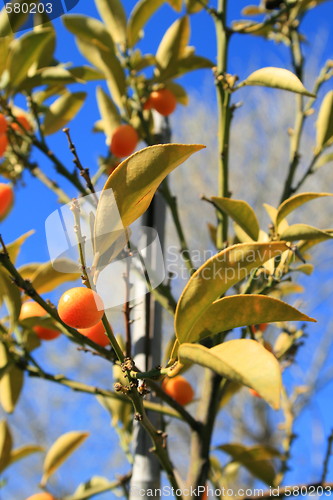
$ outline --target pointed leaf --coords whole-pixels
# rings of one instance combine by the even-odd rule
[[[204,147],[199,145],[166,144],[152,146],[141,150],[126,159],[115,169],[106,182],[97,207],[94,233],[95,238],[99,238],[98,251],[102,254],[105,250],[102,236],[106,234],[105,243],[108,247],[110,243],[110,215],[115,208],[113,204],[113,198],[109,194],[108,190],[112,189],[123,226],[127,227],[140,217],[148,208],[154,195],[160,184],[169,173],[185,161],[193,154]]]
[[[314,170],[316,170],[329,163],[333,162],[333,153],[327,153],[327,154],[320,156],[318,160],[316,162],[314,166]]]
[[[331,193],[310,193],[301,193],[293,196],[284,201],[279,207],[276,217],[276,227],[278,227],[281,221],[288,215],[297,208],[310,201],[322,197],[333,196]]]
[[[173,94],[176,98],[177,102],[185,106],[189,104],[189,98],[187,93],[183,86],[177,83],[173,82],[169,82],[166,84],[166,88],[168,88]]]
[[[315,95],[308,91],[303,85],[296,75],[289,71],[283,68],[269,67],[264,67],[250,74],[243,83],[244,85],[257,86],[262,86],[276,88],[285,90],[311,97],[315,97]]]
[[[190,26],[188,17],[186,16],[176,20],[166,32],[158,48],[156,55],[156,59],[160,72],[164,77],[168,75],[168,69],[176,66],[178,60],[185,56],[185,50],[188,44],[190,36]]]
[[[185,0],[186,9],[189,14],[192,14],[200,12],[204,7],[204,5],[208,5],[208,0],[204,0],[200,1],[196,0]]]
[[[5,300],[6,307],[8,311],[10,319],[10,329],[12,330],[15,326],[17,322],[20,313],[21,307],[21,296],[19,288],[14,284],[11,278],[6,270],[0,267],[0,297]]]
[[[59,97],[56,101],[52,103],[48,110],[45,114],[45,118],[43,126],[44,132],[45,135],[49,135],[54,133],[61,129],[74,118],[81,108],[86,97],[86,92],[81,92],[71,93],[67,92],[67,93]]]
[[[140,37],[140,33],[149,19],[164,2],[166,0],[139,0],[135,5],[130,15],[128,22],[127,34],[128,44],[131,49],[134,46]]]
[[[278,256],[287,249],[286,244],[279,242],[274,242],[270,243],[249,243],[234,245],[222,251],[204,263],[193,275],[184,289],[178,302],[175,317],[175,330],[178,338],[182,339],[186,337],[201,315],[210,307],[213,302],[227,291],[231,287],[245,278],[250,271],[256,268],[271,258]]]
[[[122,44],[124,45],[126,42],[126,14],[122,4],[121,0],[96,0],[95,2],[100,15],[104,22],[107,28],[115,43]]]
[[[84,500],[89,499],[96,495],[110,490],[115,489],[115,483],[112,483],[103,477],[95,476],[88,481],[79,485],[75,492],[73,496],[72,496],[67,500]]]
[[[298,310],[284,302],[269,296],[257,295],[237,295],[224,297],[214,302],[200,317],[192,328],[187,334],[185,338],[178,338],[180,343],[187,342],[196,342],[208,336],[239,327],[265,323],[269,323],[281,321],[310,321],[315,322],[315,320],[300,312]]]
[[[210,369],[232,381],[238,382],[253,389],[275,409],[279,409],[282,383],[280,366],[275,356],[262,346],[259,342],[248,339],[237,339],[228,341],[209,349],[197,344],[182,344],[179,348],[179,358],[181,362],[187,361],[191,361]]]
[[[325,96],[320,107],[316,124],[316,150],[317,152],[321,151],[324,147],[332,142],[333,138],[333,90],[330,90]]]
[[[186,57],[179,59],[176,64],[173,65],[168,68],[167,79],[177,78],[185,74],[195,70],[209,68],[211,68],[215,65],[212,61],[204,57],[195,54],[191,54]],[[157,75],[156,78],[157,81],[162,80],[166,77],[164,71],[161,75]]]
[[[14,365],[12,365],[0,379],[0,403],[6,413],[12,413],[14,410],[20,394],[23,384],[23,372]],[[8,364],[10,360],[6,349],[4,344],[0,343],[0,369]]]
[[[40,295],[44,294],[53,290],[62,284],[71,281],[75,281],[80,278],[81,274],[78,264],[68,259],[63,259],[57,260],[57,266],[63,270],[63,272],[56,271],[53,267],[51,262],[29,264],[22,266],[19,270],[23,277],[30,280],[33,286]],[[72,271],[77,268],[77,273]]]
[[[260,227],[255,213],[251,206],[246,202],[242,200],[237,200],[229,198],[215,197],[211,197],[212,201],[224,212],[231,217],[253,240],[257,240],[258,238]]]
[[[280,239],[285,241],[308,240],[315,240],[319,238],[323,240],[328,239],[332,239],[333,235],[329,234],[329,233],[308,225],[304,224],[294,224],[285,229],[280,235]]]
[[[44,486],[47,482],[49,478],[69,457],[85,440],[90,434],[86,432],[76,431],[72,431],[64,434],[57,439],[53,444],[47,453],[44,461],[43,468],[43,475],[41,483]]]
[[[311,275],[313,273],[314,267],[312,264],[308,263],[307,264],[303,264],[295,268],[289,268],[289,271],[292,272],[301,272],[307,275]]]
[[[32,31],[15,40],[12,45],[10,52],[9,70],[10,76],[10,86],[14,88],[18,86],[21,81],[26,77],[29,69],[34,63],[37,64],[40,56],[41,55],[45,45],[52,36],[52,30],[48,29],[45,29],[40,31]]]
[[[101,87],[97,87],[97,92],[96,90],[98,107],[101,115],[102,121],[103,130],[107,137],[108,142],[109,142],[114,130],[121,124],[121,118],[117,109],[113,101],[105,92]]]
[[[8,425],[6,420],[2,420],[0,423],[0,474],[9,464],[10,460],[10,456],[13,443],[11,434],[10,429]]]
[[[10,465],[32,454],[40,452],[44,452],[44,448],[40,446],[31,444],[29,445],[25,445],[15,449],[11,451],[9,463]]]

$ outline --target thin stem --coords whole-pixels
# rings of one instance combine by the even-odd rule
[[[132,354],[131,326],[131,318],[130,295],[131,286],[130,279],[130,266],[129,257],[132,255],[130,250],[129,243],[127,249],[128,253],[128,257],[126,259],[126,271],[124,275],[125,287],[126,291],[125,302],[123,307],[123,311],[125,322],[125,327],[126,349],[126,357],[131,358]]]
[[[323,465],[323,469],[320,481],[321,483],[325,483],[328,472],[328,468],[331,455],[332,455],[333,439],[333,430],[332,430],[328,438],[327,443],[327,448],[325,456]]]

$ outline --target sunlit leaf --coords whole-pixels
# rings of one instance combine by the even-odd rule
[[[185,56],[185,50],[188,44],[190,35],[190,26],[188,17],[186,16],[176,20],[166,32],[158,48],[156,55],[156,59],[161,76],[162,79],[168,76],[170,70],[172,75],[174,69],[177,65],[178,60]]]
[[[227,248],[211,258],[202,265],[193,275],[184,289],[178,302],[175,317],[175,330],[179,339],[184,339],[200,317],[211,305],[218,298],[234,285],[244,279],[251,270],[256,268],[268,260],[279,255],[287,249],[286,244],[279,242],[273,242],[271,243],[248,243],[235,245]]]
[[[235,295],[222,298],[214,302],[199,318],[192,328],[185,337],[178,338],[180,343],[187,342],[196,342],[208,336],[212,335],[235,328],[249,325],[285,321],[316,321],[291,306],[270,296],[254,295]]]
[[[105,24],[108,29],[110,34],[115,42],[121,44],[125,44],[126,40],[126,14],[122,4],[121,0],[95,0],[96,5],[99,12]]]
[[[297,266],[299,267],[289,268],[290,273],[291,272],[301,272],[307,275],[311,275],[313,273],[314,267],[312,264],[308,263]]]
[[[52,31],[48,29],[45,29],[41,31],[31,31],[17,39],[11,44],[9,59],[10,86],[13,88],[17,87],[23,79],[27,76],[29,68],[34,64],[37,64],[44,47],[52,35]]]
[[[322,197],[333,196],[331,193],[310,193],[306,192],[308,193],[303,193],[297,194],[291,197],[286,200],[279,206],[278,211],[276,217],[276,227],[278,227],[281,221],[288,215],[297,208],[310,201]]]
[[[215,197],[211,197],[212,201],[225,213],[229,215],[253,240],[257,240],[258,238],[260,227],[255,213],[251,206],[246,202],[242,200],[237,200],[229,198]]]
[[[288,228],[281,232],[280,236],[281,240],[289,241],[304,240],[314,240],[319,238],[326,239],[331,239],[333,236],[326,232],[311,226],[304,224],[295,224],[288,227]]]
[[[19,288],[13,283],[12,279],[8,273],[4,268],[0,268],[0,296],[4,301],[9,314],[10,320],[10,329],[12,330],[15,326],[17,322],[20,313],[21,307],[21,296]]]
[[[103,253],[110,244],[110,215],[116,209],[113,205],[113,198],[109,194],[108,190],[112,189],[123,226],[127,227],[140,217],[148,208],[154,195],[160,184],[167,175],[179,165],[188,159],[191,155],[204,147],[200,145],[167,144],[152,146],[141,150],[126,159],[115,169],[106,182],[98,204],[95,223],[95,237],[99,238],[98,247],[99,252]],[[106,235],[104,244],[104,239],[102,235]]]
[[[3,36],[2,38],[0,34],[0,75],[2,74],[6,67],[8,58],[9,48],[10,42],[11,44],[12,37],[8,36]]]
[[[140,33],[149,19],[164,2],[166,0],[139,0],[135,5],[131,13],[128,21],[127,36],[128,44],[130,48],[134,46],[140,37]]]
[[[0,383],[0,403],[6,413],[12,413],[14,410],[21,392],[23,384],[23,372],[14,365],[12,365],[1,378]],[[4,344],[0,343],[0,369],[8,364],[10,360],[6,349]]]
[[[44,451],[44,448],[40,446],[31,444],[28,444],[15,449],[11,451],[10,457],[9,464],[12,464],[31,455],[32,454],[42,452]]]
[[[114,483],[112,483],[104,477],[94,476],[88,481],[79,485],[75,492],[73,496],[72,496],[67,500],[84,500],[89,499],[96,495],[110,490],[114,488]]]
[[[316,124],[316,150],[317,152],[321,151],[324,147],[332,143],[333,139],[333,90],[330,90],[325,96],[320,107]]]
[[[187,93],[183,86],[175,82],[169,82],[166,84],[166,88],[168,88],[173,94],[176,98],[177,102],[181,104],[186,106],[189,102],[189,98]]]
[[[207,1],[209,0],[185,0],[186,9],[189,14],[194,14],[199,12],[203,9],[205,5],[207,6],[209,2]]]
[[[2,420],[0,423],[0,473],[6,468],[10,461],[10,456],[13,443],[11,434],[10,429],[6,420]]]
[[[215,65],[212,61],[204,57],[195,54],[191,54],[178,60],[176,64],[174,64],[168,68],[167,76],[169,79],[173,78],[177,78],[189,72],[200,69],[212,68]],[[155,78],[157,81],[162,80],[166,77],[164,72],[159,75],[158,73]]]
[[[56,271],[51,262],[41,263],[34,263],[25,265],[20,268],[20,272],[25,279],[29,279],[32,283],[33,286],[40,295],[44,294],[53,290],[62,284],[71,281],[75,281],[80,278],[81,274],[78,264],[68,259],[63,258],[56,262],[63,270],[63,272]],[[77,272],[73,272],[73,268],[77,267]]]
[[[242,9],[242,15],[247,16],[256,16],[265,13],[265,9],[264,9],[257,5],[248,5]]]
[[[316,170],[329,163],[332,163],[333,161],[333,153],[328,153],[319,157],[314,166],[314,170]]]
[[[50,106],[48,110],[45,114],[45,119],[43,125],[44,134],[49,135],[61,130],[64,126],[74,118],[81,108],[85,100],[86,96],[86,92],[80,92],[72,93],[68,92],[61,96],[54,102]]]
[[[47,453],[44,461],[43,468],[43,475],[41,483],[42,485],[46,484],[49,478],[69,457],[85,440],[90,434],[86,432],[76,431],[71,431],[64,434],[57,439],[53,444]]]
[[[270,67],[266,67],[255,71],[249,75],[243,83],[244,85],[257,86],[262,86],[276,88],[285,90],[301,94],[306,96],[315,97],[312,93],[307,90],[297,76],[288,70],[282,68]]]
[[[18,256],[21,249],[21,247],[28,237],[30,237],[35,232],[32,230],[25,233],[14,241],[13,242],[6,245],[7,250],[11,261],[15,264],[16,261]]]
[[[98,107],[101,115],[102,121],[103,130],[107,137],[108,144],[113,132],[121,123],[121,118],[117,109],[117,108],[112,100],[101,87],[97,87],[97,91],[96,91]]]
[[[188,360],[210,369],[230,380],[240,383],[254,389],[269,404],[275,409],[279,409],[282,383],[280,366],[275,356],[262,346],[259,342],[248,339],[238,339],[225,342],[210,349],[197,344],[182,344],[179,348],[179,358],[181,362],[188,361]]]
[[[177,12],[181,12],[182,8],[183,0],[167,0],[167,1]]]

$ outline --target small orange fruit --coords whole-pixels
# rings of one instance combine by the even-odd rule
[[[163,116],[167,116],[174,112],[177,104],[177,101],[173,93],[169,89],[165,88],[164,89],[153,91],[150,95],[149,99],[151,107],[157,111]]]
[[[135,149],[139,141],[139,137],[138,134],[132,125],[126,124],[122,124],[114,130],[111,141],[110,148],[111,153],[117,157],[122,158],[131,155]]]
[[[54,496],[46,492],[42,492],[33,495],[26,499],[27,500],[56,500]]]
[[[6,118],[3,114],[0,114],[0,135],[5,134],[7,130],[8,124]]]
[[[178,375],[173,378],[168,378],[168,377],[163,380],[162,386],[164,390],[167,394],[175,399],[179,404],[183,405],[187,405],[192,401],[194,396],[194,392],[192,387],[190,383],[182,376]]]
[[[26,131],[31,131],[32,129],[31,123],[28,120],[25,115],[19,115],[15,117],[16,119],[22,126]],[[13,129],[18,132],[22,133],[23,132],[21,126],[16,123],[15,122],[10,125],[12,129]]]
[[[148,99],[144,102],[143,107],[144,110],[148,110],[152,109],[153,106],[152,101],[150,97],[148,97]]]
[[[6,134],[2,134],[4,135],[0,135],[0,156],[1,158],[4,154],[7,148],[8,144],[8,139]]]
[[[103,347],[105,347],[110,344],[110,342],[106,334],[105,333],[105,328],[102,321],[96,324],[96,325],[89,328],[82,329],[78,329],[79,333],[80,333],[96,343],[97,344]]]
[[[40,317],[44,316],[48,314],[41,305],[33,301],[29,301],[22,304],[20,315],[18,319],[23,320],[32,317]],[[32,328],[36,334],[41,340],[45,340],[47,341],[52,340],[56,338],[61,334],[59,331],[37,325]]]
[[[12,188],[9,184],[4,183],[0,183],[0,220],[1,220],[7,215],[11,208],[13,204],[14,196]]]
[[[104,306],[101,297],[94,291],[88,288],[82,287],[77,287],[69,290],[62,295],[59,301],[58,308],[58,313],[62,321],[68,325],[74,328],[86,329],[95,326],[101,319],[104,313]]]

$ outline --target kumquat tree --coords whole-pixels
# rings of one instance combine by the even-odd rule
[[[242,499],[331,496],[333,490],[332,447],[333,443],[331,346],[332,272],[332,182],[333,138],[332,35],[324,32],[325,22],[333,19],[333,3],[323,0],[262,0],[251,6],[242,0],[141,0],[47,1],[5,0],[0,15],[0,303],[0,498],[6,500],[56,500],[165,498]]]

